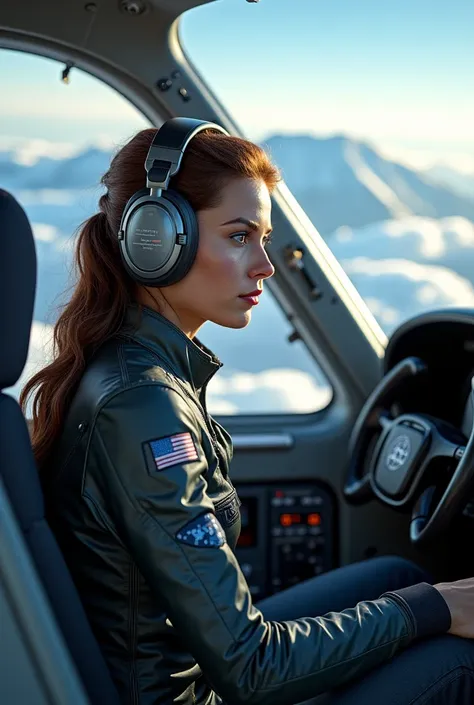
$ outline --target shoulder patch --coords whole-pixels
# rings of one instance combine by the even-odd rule
[[[226,543],[225,533],[216,517],[211,513],[206,513],[189,522],[177,532],[176,537],[179,542],[197,547],[205,547],[209,548],[220,547]]]
[[[193,438],[189,432],[185,432],[154,440],[149,442],[157,471],[161,471],[172,466],[192,461],[198,460],[198,453]]]

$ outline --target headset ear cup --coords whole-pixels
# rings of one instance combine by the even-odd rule
[[[127,202],[123,211],[120,226],[120,231],[122,231],[125,218],[132,206],[135,201],[144,196],[149,195],[150,191],[148,188],[143,188],[137,192],[132,195]]]
[[[175,177],[188,143],[199,132],[210,129],[228,135],[227,131],[216,123],[192,118],[176,117],[164,122],[156,132],[149,147],[144,166],[147,177],[147,188],[140,190],[129,199],[122,215],[118,237],[121,256],[128,274],[138,283],[156,287],[169,286],[184,278],[189,271],[195,259],[199,241],[198,219],[190,203],[178,192],[168,188],[171,176]],[[162,248],[161,256],[147,257],[148,252]],[[157,207],[154,215],[150,203],[155,203]],[[148,217],[153,219],[145,223]]]
[[[179,258],[170,272],[163,277],[156,280],[159,283],[153,285],[163,287],[176,283],[185,277],[191,268],[195,260],[198,248],[199,240],[199,227],[196,213],[188,201],[178,192],[171,190],[167,190],[162,193],[162,197],[170,202],[176,207],[180,214],[184,225],[184,233],[187,237],[187,243],[182,249]]]
[[[199,236],[197,216],[188,201],[180,193],[170,190],[166,190],[158,197],[151,197],[148,187],[134,194],[127,203],[122,216],[120,228],[119,243],[122,260],[126,270],[130,277],[140,284],[151,287],[166,287],[183,279],[189,271],[195,259],[198,247]],[[174,223],[175,233],[181,232],[181,226],[177,218],[178,214],[182,222],[183,234],[186,238],[186,242],[181,248],[175,262],[165,274],[159,274],[159,269],[148,270],[147,276],[141,276],[139,264],[127,253],[129,238],[129,224],[127,220],[127,215],[132,216],[134,205],[141,198],[145,198],[144,203],[137,204],[135,212],[152,203],[159,203]],[[171,205],[166,207],[167,202]]]
[[[138,281],[136,274],[130,266],[127,259],[126,252],[126,243],[124,227],[127,216],[135,202],[140,198],[149,195],[150,191],[148,188],[143,188],[132,195],[128,200],[124,208],[121,219],[119,231],[119,236],[118,240],[120,253],[123,265],[127,273],[133,280]]]

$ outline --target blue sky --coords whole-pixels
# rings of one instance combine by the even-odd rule
[[[395,2],[371,0],[263,0],[257,5],[240,0],[222,0],[189,12],[181,22],[181,36],[189,56],[250,138],[259,140],[275,132],[302,132],[324,135],[341,132],[368,140],[394,155],[419,163],[441,159],[465,165],[474,161],[474,3],[467,0],[399,0]],[[0,132],[3,142],[33,137],[65,144],[83,144],[100,139],[121,141],[145,124],[133,108],[96,80],[73,72],[69,87],[59,83],[59,66],[50,61],[1,51],[0,56],[0,86],[9,99],[0,109]]]

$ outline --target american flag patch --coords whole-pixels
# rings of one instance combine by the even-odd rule
[[[192,437],[189,432],[185,432],[149,442],[152,451],[156,467],[160,471],[169,467],[191,461],[198,460],[198,454]]]

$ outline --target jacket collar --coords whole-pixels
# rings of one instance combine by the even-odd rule
[[[174,324],[162,315],[147,307],[134,304],[128,308],[122,332],[139,342],[154,349],[159,356],[166,359],[172,365],[173,371],[192,384],[198,393],[202,388],[222,366],[220,360],[205,346],[195,337],[192,341]]]

